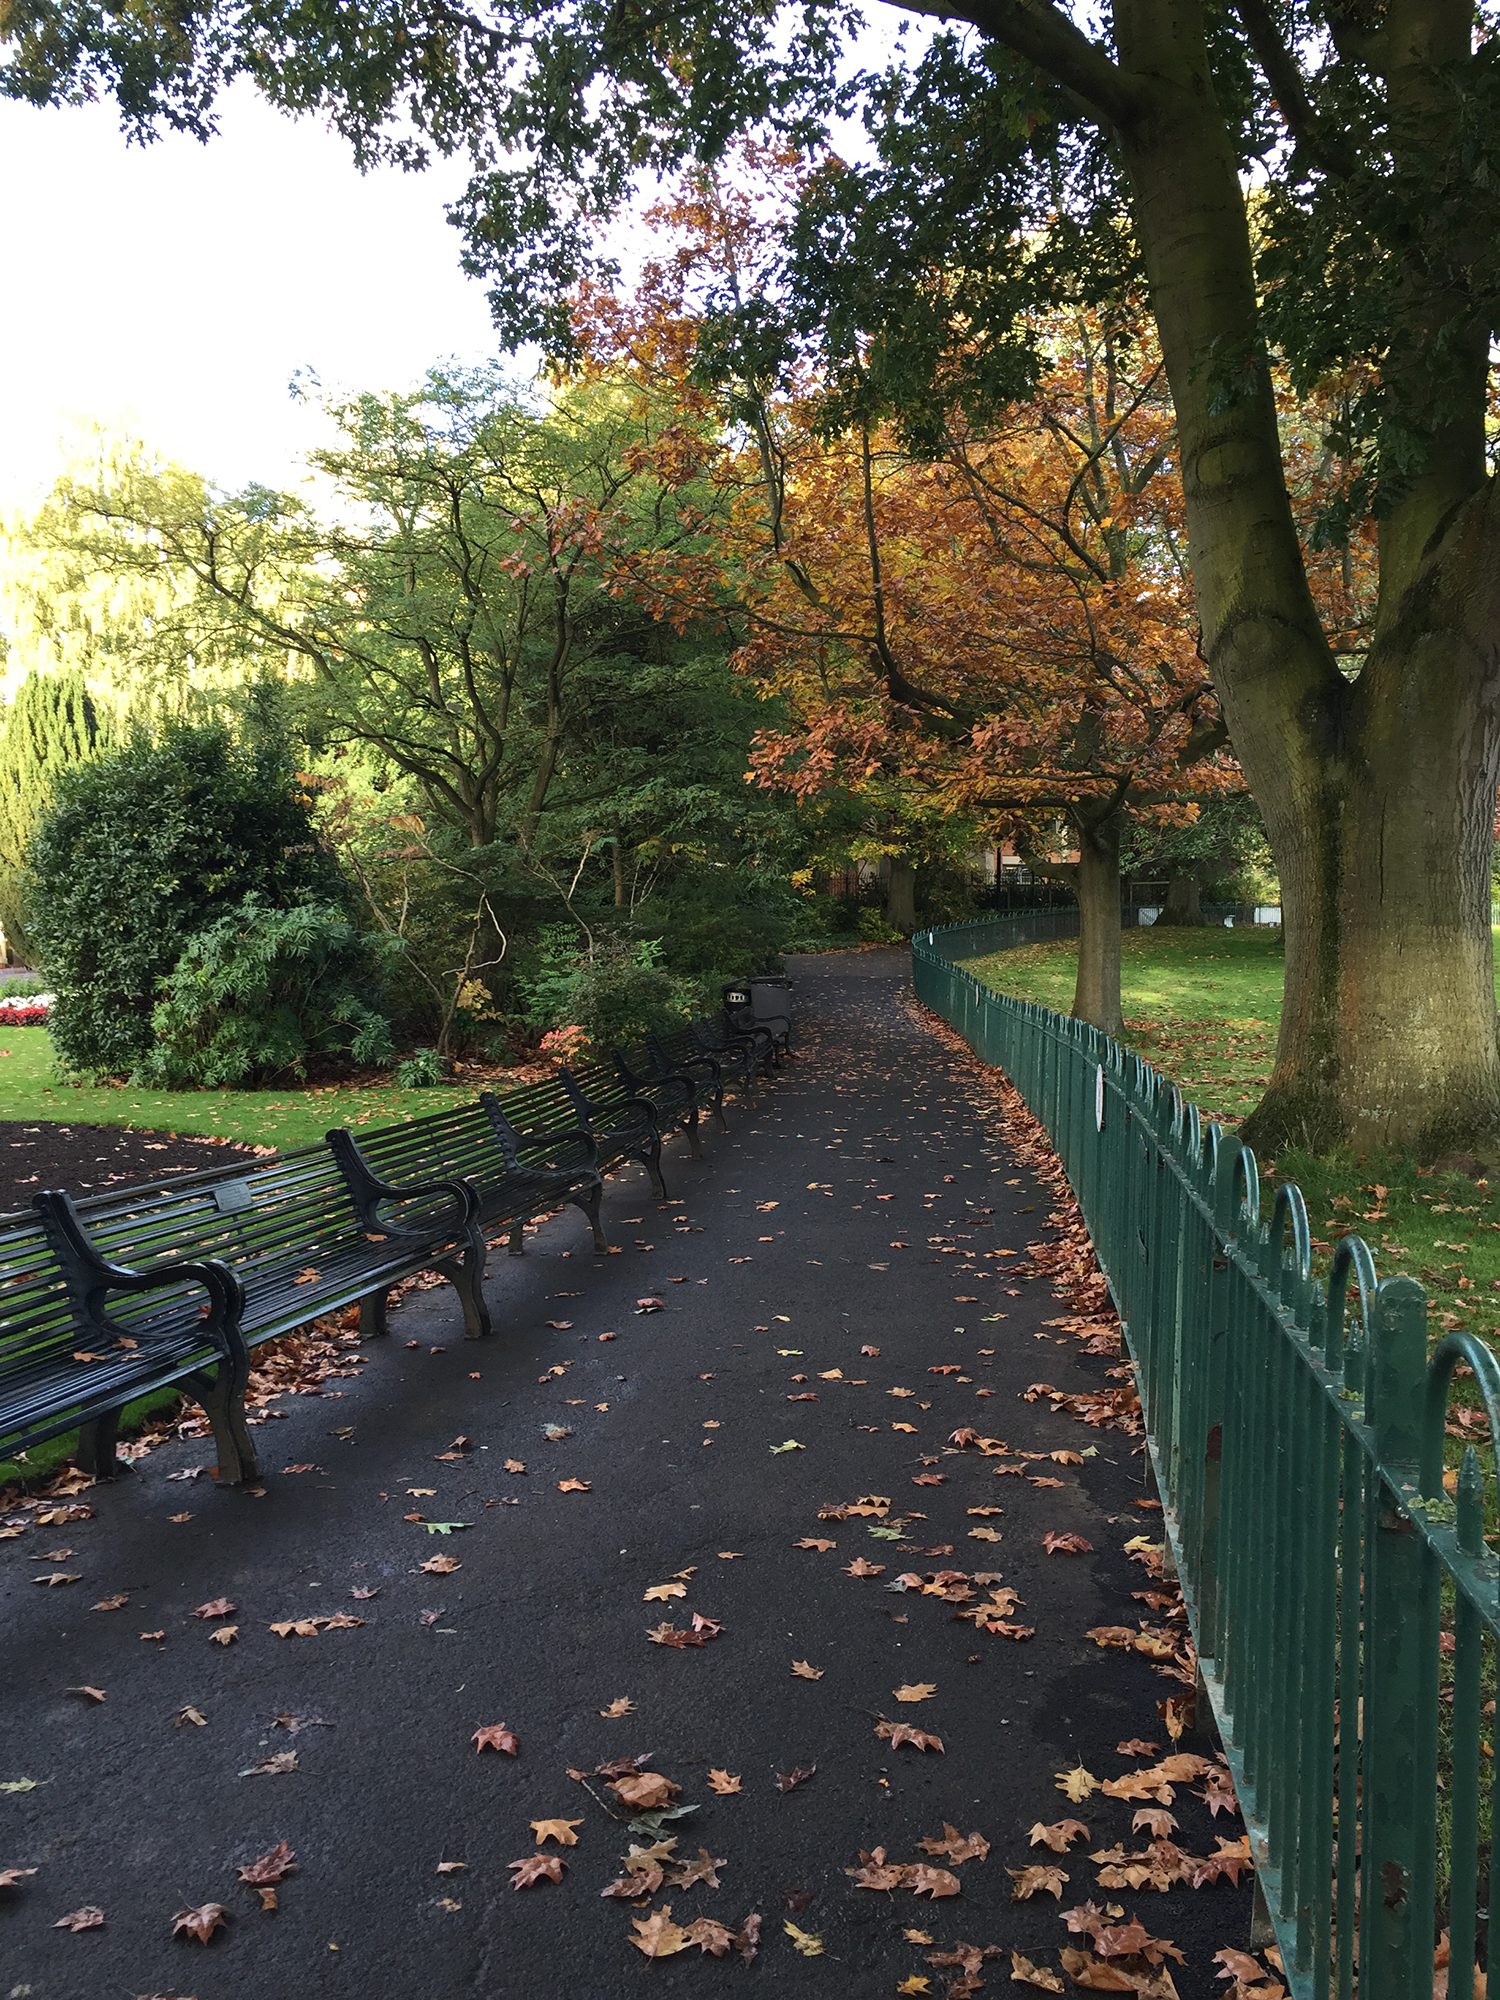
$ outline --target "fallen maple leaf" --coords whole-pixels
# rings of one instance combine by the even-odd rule
[[[520,1749],[520,1740],[503,1722],[495,1725],[480,1726],[471,1738],[479,1752],[489,1749],[515,1756]]]
[[[1056,1773],[1057,1788],[1065,1793],[1073,1803],[1080,1803],[1087,1799],[1093,1791],[1100,1789],[1100,1782],[1080,1764],[1069,1771]]]
[[[898,1995],[914,1996],[927,1995],[932,1991],[931,1982],[926,1976],[913,1974],[898,1984],[895,1990]]]
[[[675,1863],[667,1872],[667,1880],[674,1889],[688,1889],[701,1881],[714,1890],[721,1886],[716,1870],[726,1864],[727,1857],[712,1857],[706,1848],[701,1848],[696,1859],[685,1858]]]
[[[1075,1985],[1091,1990],[1098,1990],[1136,1993],[1139,1989],[1139,1982],[1121,1969],[1096,1960],[1089,1953],[1071,1948],[1063,1948],[1060,1955],[1063,1966]]]
[[[614,1699],[609,1705],[597,1712],[603,1717],[613,1719],[619,1718],[634,1712],[634,1703],[627,1697],[622,1696]]]
[[[512,1888],[518,1890],[534,1885],[543,1880],[558,1883],[567,1864],[560,1855],[547,1855],[539,1853],[508,1863],[513,1875]]]
[[[845,1872],[853,1881],[856,1888],[880,1891],[889,1891],[904,1886],[907,1874],[907,1864],[887,1862],[885,1847],[878,1847],[871,1851],[860,1850],[860,1867],[846,1867]]]
[[[557,1320],[549,1320],[544,1323],[548,1328],[555,1330],[569,1330],[573,1327],[573,1322]]]
[[[896,1422],[889,1425],[892,1431],[913,1435],[917,1435],[915,1426],[904,1422]]]
[[[1092,1552],[1092,1545],[1080,1534],[1069,1532],[1049,1531],[1042,1539],[1042,1546],[1050,1553],[1082,1554]]]
[[[870,1563],[864,1557],[857,1557],[842,1572],[858,1578],[877,1576],[884,1573],[884,1565]]]
[[[784,1929],[791,1941],[795,1950],[804,1957],[822,1956],[824,1947],[820,1936],[805,1931],[788,1919],[784,1923]]]
[[[573,1829],[582,1824],[582,1819],[569,1820],[560,1818],[536,1819],[530,1822],[538,1848],[543,1846],[549,1838],[555,1839],[560,1846],[577,1845],[577,1836]]]
[[[422,1562],[418,1567],[421,1572],[440,1574],[451,1574],[463,1566],[460,1560],[444,1554],[439,1554]]]
[[[1088,1829],[1076,1819],[1067,1819],[1051,1825],[1035,1822],[1030,1831],[1030,1845],[1043,1843],[1054,1852],[1065,1852],[1074,1838],[1089,1839]]]
[[[467,1868],[467,1862],[453,1860],[440,1861],[436,1866],[436,1872],[443,1875],[459,1872]]]
[[[225,1926],[230,1915],[228,1908],[222,1904],[210,1902],[196,1908],[180,1912],[173,1920],[172,1936],[187,1935],[195,1937],[206,1946],[218,1928]]]
[[[890,1742],[894,1749],[906,1743],[924,1752],[930,1749],[943,1754],[944,1745],[938,1736],[902,1722],[892,1722],[882,1717],[876,1723],[876,1735]]]
[[[644,1601],[663,1601],[685,1597],[687,1593],[686,1584],[679,1582],[668,1582],[648,1588],[644,1594]]]
[[[945,1821],[941,1837],[925,1837],[917,1843],[923,1851],[935,1855],[943,1855],[956,1866],[970,1859],[985,1859],[990,1849],[990,1842],[977,1832],[963,1837],[955,1827]]]
[[[686,1930],[671,1921],[671,1905],[664,1905],[660,1910],[650,1913],[647,1917],[633,1919],[635,1934],[629,1941],[650,1960],[675,1954],[688,1948],[691,1941]]]
[[[707,1781],[711,1790],[717,1794],[726,1796],[740,1793],[742,1788],[742,1779],[740,1775],[728,1773],[726,1769],[709,1769]]]
[[[880,1349],[872,1345],[863,1345],[860,1350],[862,1356],[872,1358],[879,1358],[880,1354]]]
[[[101,1927],[105,1921],[105,1913],[96,1906],[84,1906],[55,1920],[53,1928],[66,1928],[75,1933]]]
[[[575,1478],[569,1478],[558,1482],[558,1491],[563,1492],[591,1492],[591,1482],[579,1480]]]
[[[186,1726],[207,1727],[207,1719],[196,1706],[186,1705],[178,1711],[174,1719],[174,1729]]]
[[[225,1597],[220,1597],[197,1607],[190,1615],[199,1619],[206,1620],[224,1617],[232,1614],[238,1608]]]
[[[805,1448],[800,1442],[794,1439],[788,1439],[780,1445],[769,1448],[773,1455],[784,1453]]]
[[[791,1791],[809,1780],[816,1772],[816,1764],[808,1767],[796,1767],[788,1774],[777,1774],[776,1779],[777,1789],[784,1793]]]
[[[105,1691],[90,1685],[85,1684],[66,1688],[67,1692],[80,1695],[96,1703],[102,1703],[107,1699]]]
[[[33,1577],[33,1582],[50,1587],[56,1587],[68,1585],[82,1579],[79,1575],[59,1571]]]
[[[10,1889],[18,1886],[23,1878],[35,1875],[38,1871],[36,1867],[23,1868],[0,1869],[0,1889]]]
[[[503,1471],[512,1474],[521,1474],[526,1472],[525,1462],[513,1458],[508,1458],[503,1461]]]
[[[904,1703],[917,1703],[931,1698],[937,1691],[936,1684],[918,1683],[904,1685],[893,1690],[894,1698]]]
[[[1129,1756],[1154,1756],[1158,1754],[1160,1747],[1158,1743],[1145,1741],[1139,1738],[1122,1741],[1116,1745],[1118,1754]]]
[[[668,1806],[680,1791],[681,1787],[661,1774],[648,1771],[617,1778],[610,1786],[622,1802],[640,1812],[653,1811]]]
[[[279,1883],[298,1866],[294,1852],[284,1839],[271,1850],[238,1869],[238,1880],[257,1889],[263,1889]]]
[[[812,1549],[821,1552],[832,1550],[837,1546],[836,1542],[830,1539],[813,1537],[805,1537],[791,1545],[798,1548]]]
[[[935,1487],[946,1483],[947,1476],[942,1474],[924,1473],[913,1477],[911,1483],[918,1486]]]
[[[1012,1981],[1029,1983],[1047,1991],[1061,1993],[1064,1989],[1061,1977],[1050,1969],[1037,1966],[1019,1952],[1012,1951]]]
[[[240,1771],[239,1776],[244,1777],[252,1775],[279,1775],[291,1773],[299,1768],[297,1751],[286,1751],[274,1754],[255,1766]]]
[[[961,1883],[958,1877],[951,1872],[924,1864],[916,1864],[908,1868],[906,1875],[906,1885],[920,1895],[927,1895],[934,1899],[957,1895],[961,1892]]]
[[[1154,1840],[1166,1840],[1175,1829],[1178,1823],[1171,1813],[1161,1808],[1144,1808],[1135,1813],[1132,1820],[1132,1830],[1137,1832],[1147,1830]]]
[[[1007,1870],[1013,1880],[1012,1900],[1026,1900],[1039,1891],[1051,1893],[1060,1900],[1063,1885],[1071,1878],[1056,1866],[1034,1865],[1025,1868]]]
[[[683,1936],[689,1944],[697,1944],[706,1953],[722,1958],[737,1941],[737,1935],[724,1925],[708,1918],[699,1918],[683,1929]]]
[[[815,1668],[805,1661],[794,1661],[791,1668],[792,1676],[815,1681],[821,1679],[825,1670]]]
[[[977,1539],[991,1544],[999,1542],[1003,1537],[1002,1532],[988,1526],[981,1526],[968,1531],[970,1538]]]

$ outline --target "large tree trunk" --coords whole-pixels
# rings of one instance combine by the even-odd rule
[[[915,866],[907,856],[892,855],[889,859],[889,870],[885,913],[889,925],[909,935],[916,929],[915,891],[916,873]]]
[[[1196,874],[1173,867],[1169,880],[1166,901],[1156,919],[1156,926],[1203,927],[1208,923],[1201,910],[1201,885]]]
[[[1080,915],[1079,956],[1072,1014],[1117,1037],[1124,1033],[1121,998],[1121,889],[1119,864],[1120,832],[1118,818],[1112,817],[1101,824],[1076,827],[1080,853],[1074,880]]]
[[[1474,357],[1470,388],[1449,386],[1457,415],[1381,522],[1381,604],[1370,654],[1356,683],[1342,676],[1317,620],[1287,497],[1271,384],[1261,353],[1245,208],[1223,113],[1214,102],[1196,9],[1165,0],[1118,0],[1115,16],[1122,63],[1137,91],[1120,135],[1176,412],[1193,579],[1207,658],[1239,759],[1262,811],[1282,880],[1286,937],[1286,1002],[1272,1086],[1245,1129],[1257,1146],[1483,1147],[1500,1139],[1500,1071],[1488,912],[1488,868],[1500,746],[1500,506],[1483,464],[1483,354]],[[1429,338],[1445,332],[1439,311]]]

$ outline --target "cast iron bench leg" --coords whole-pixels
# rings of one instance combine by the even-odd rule
[[[211,1425],[216,1448],[216,1483],[225,1486],[238,1485],[260,1477],[259,1458],[245,1422],[244,1395],[248,1370],[235,1367],[226,1361],[211,1372],[206,1371],[184,1378],[185,1384],[199,1401]]]
[[[117,1459],[116,1446],[121,1410],[115,1409],[80,1427],[76,1458],[79,1468],[95,1480],[102,1481],[114,1479],[121,1471],[133,1469],[128,1462]]]
[[[364,1296],[359,1300],[359,1336],[361,1341],[389,1334],[387,1313],[388,1307],[388,1292],[384,1289]]]
[[[572,1205],[578,1206],[588,1219],[592,1230],[595,1251],[600,1254],[607,1253],[609,1247],[600,1222],[600,1205],[602,1197],[602,1183],[596,1182],[592,1188],[574,1194],[568,1197]]]
[[[699,1111],[695,1102],[687,1115],[684,1127],[689,1143],[690,1155],[693,1159],[700,1160],[704,1157],[698,1128],[699,1122]]]
[[[484,1266],[471,1249],[461,1257],[447,1258],[434,1263],[433,1267],[452,1282],[458,1294],[463,1312],[466,1338],[476,1339],[488,1336],[493,1329],[483,1293]]]
[[[508,1238],[508,1253],[513,1256],[524,1256],[524,1217],[518,1217],[511,1222]]]
[[[655,1134],[640,1150],[639,1155],[653,1182],[659,1199],[666,1202],[669,1198],[660,1163],[662,1148],[660,1134]]]

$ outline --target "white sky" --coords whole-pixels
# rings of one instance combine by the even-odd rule
[[[287,393],[293,370],[313,368],[327,388],[406,389],[437,361],[482,362],[498,353],[482,284],[460,274],[458,236],[443,214],[467,181],[462,163],[438,163],[423,174],[356,173],[345,142],[313,120],[287,120],[243,84],[219,104],[221,135],[207,144],[171,136],[144,148],[126,146],[111,106],[41,111],[0,100],[0,184],[7,188],[5,250],[8,308],[0,318],[0,515],[36,504],[62,468],[61,441],[80,418],[126,429],[230,491],[253,480],[284,489],[299,478],[302,454],[321,439],[319,411]],[[890,55],[901,14],[877,3],[857,49],[871,65]],[[925,43],[931,27],[912,22],[913,45]],[[838,135],[846,149],[860,149],[854,130]]]
[[[39,499],[60,468],[59,440],[77,416],[127,425],[154,446],[226,486],[291,484],[302,452],[317,440],[318,413],[287,394],[293,370],[312,366],[327,385],[380,389],[408,386],[439,359],[479,361],[496,353],[483,286],[459,272],[459,239],[442,212],[464,185],[463,167],[446,163],[420,175],[355,172],[346,143],[311,120],[286,120],[246,88],[229,94],[221,108],[222,135],[205,146],[181,136],[128,148],[109,106],[44,111],[0,102],[0,181],[8,190],[5,242],[8,309],[0,320],[0,511]]]

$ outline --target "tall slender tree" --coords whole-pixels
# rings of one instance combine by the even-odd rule
[[[109,747],[113,734],[110,716],[97,705],[84,676],[76,673],[46,674],[32,671],[22,683],[6,716],[0,740],[0,863],[11,869],[24,868],[34,827],[52,803],[60,774]]]

